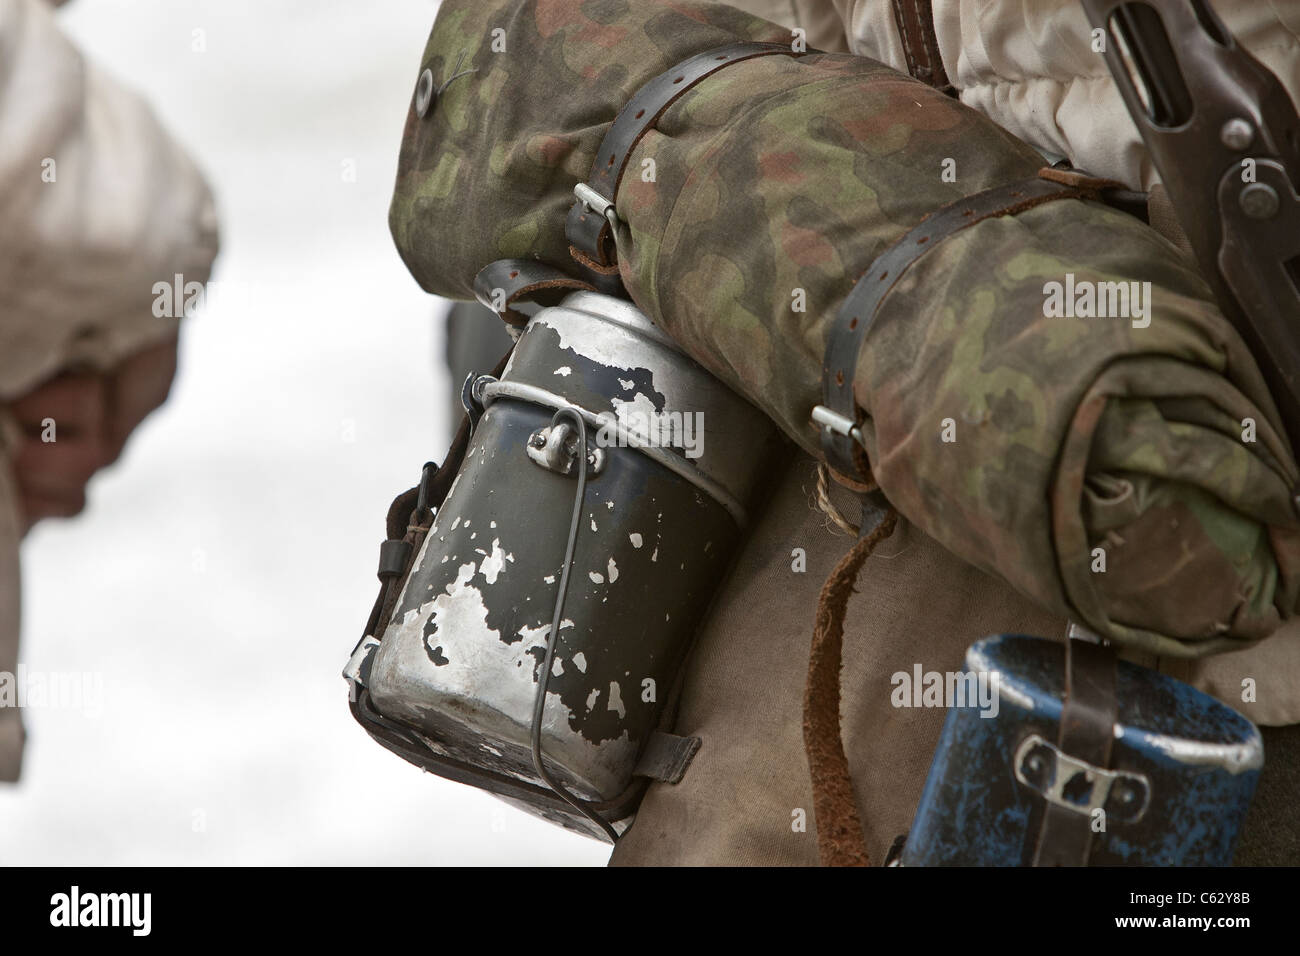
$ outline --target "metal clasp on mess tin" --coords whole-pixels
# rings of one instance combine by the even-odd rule
[[[527,456],[534,462],[545,469],[567,476],[573,474],[577,456],[577,436],[574,428],[570,423],[563,422],[539,428],[530,434],[526,447]],[[598,447],[589,447],[587,454],[587,474],[589,478],[597,475],[603,470],[605,462],[605,450]]]

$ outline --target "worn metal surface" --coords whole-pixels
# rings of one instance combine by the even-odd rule
[[[996,717],[981,717],[978,706],[951,707],[902,857],[903,865],[1019,865],[1025,862],[1027,841],[1048,792],[1063,802],[1074,798],[1078,809],[1106,827],[1094,834],[1090,865],[1229,865],[1240,826],[1253,794],[1264,756],[1258,729],[1243,716],[1187,685],[1156,672],[1120,661],[1118,680],[1119,706],[1109,780],[1071,761],[1055,761],[1050,753],[1034,753],[1033,740],[1056,741],[1062,708],[1064,664],[1063,646],[1058,642],[1016,635],[1001,635],[978,642],[967,651],[966,671],[998,675],[999,708]],[[1070,780],[1051,780],[1052,771],[1071,773]]]
[[[679,353],[631,304],[594,293],[577,293],[531,320],[500,380],[528,388],[517,391],[484,389],[486,405],[460,471],[431,528],[370,666],[366,685],[378,713],[418,732],[434,753],[526,783],[538,784],[529,753],[529,727],[572,513],[575,479],[536,463],[527,453],[530,437],[550,425],[555,406],[517,396],[538,395],[579,406],[593,421],[617,423],[608,436],[647,435],[646,423],[677,413],[693,416],[689,448],[652,449],[674,456],[675,470],[628,444],[603,447],[602,467],[590,473],[543,721],[543,747],[548,767],[573,793],[593,801],[611,801],[628,791],[639,754],[661,718],[689,643],[744,530],[720,497],[751,504],[772,461],[789,450],[768,419]],[[589,829],[552,806],[531,808],[541,815]],[[597,429],[589,425],[589,445],[598,445]]]

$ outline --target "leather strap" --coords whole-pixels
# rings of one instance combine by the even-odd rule
[[[380,637],[389,622],[401,590],[421,547],[437,509],[441,507],[459,470],[468,449],[471,430],[470,418],[467,413],[462,419],[442,464],[426,463],[423,469],[420,484],[398,495],[389,506],[386,521],[387,540],[381,544],[378,576],[381,582],[377,598],[366,623],[362,639]],[[501,376],[513,348],[499,360],[491,375]]]
[[[576,260],[592,270],[616,269],[616,251],[610,217],[605,210],[614,208],[620,183],[630,156],[640,139],[653,126],[668,107],[695,84],[726,66],[759,56],[782,54],[797,57],[805,54],[793,50],[789,44],[742,42],[712,49],[690,57],[643,85],[618,114],[602,141],[586,185],[605,206],[597,210],[580,200],[570,209],[565,232]]]
[[[881,303],[902,275],[926,252],[958,232],[988,218],[1012,215],[1049,201],[1071,198],[1098,198],[1103,190],[1119,186],[1114,181],[1097,179],[1073,172],[1044,168],[1035,178],[989,189],[939,208],[885,251],[858,280],[843,303],[830,329],[823,365],[823,406],[847,426],[839,430],[823,425],[821,445],[828,465],[838,474],[861,480],[869,475],[859,438],[846,431],[849,422],[856,431],[862,423],[852,389],[859,351]]]
[[[897,526],[898,514],[891,508],[879,523],[863,532],[825,581],[818,600],[803,699],[803,739],[812,785],[813,810],[820,862],[824,866],[866,866],[871,864],[844,745],[840,720],[842,653],[847,605],[863,565],[881,541],[889,537]]]
[[[672,784],[680,782],[702,743],[702,739],[697,736],[684,737],[656,729],[650,735],[635,767],[634,775]]]
[[[1115,652],[1110,646],[1067,637],[1065,696],[1058,735],[1058,745],[1061,751],[1094,767],[1106,769],[1110,767],[1117,713],[1117,669]],[[1033,866],[1087,866],[1094,834],[1092,816],[1048,801],[1045,805],[1033,860]]]
[[[915,78],[949,95],[955,96],[956,92],[947,75],[941,57],[933,20],[932,0],[892,0],[895,23],[900,36],[909,73]]]
[[[509,325],[520,328],[527,324],[530,317],[512,307],[517,303],[533,299],[540,295],[557,292],[565,293],[575,290],[595,290],[595,285],[537,260],[521,259],[501,259],[488,264],[477,273],[473,285],[476,297],[481,304],[495,312]]]

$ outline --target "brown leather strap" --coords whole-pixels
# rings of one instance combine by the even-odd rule
[[[702,738],[695,736],[681,736],[661,730],[653,730],[645,744],[633,772],[635,776],[644,777],[670,784],[677,784],[682,780],[694,757],[702,745]]]
[[[1061,752],[1099,768],[1110,768],[1117,712],[1117,668],[1115,652],[1110,646],[1067,637],[1065,660],[1065,695],[1057,741]],[[1092,816],[1048,801],[1044,809],[1032,864],[1036,866],[1087,866],[1094,834]]]
[[[1096,179],[1074,172],[1044,168],[1035,178],[989,189],[947,205],[934,212],[876,258],[845,299],[830,330],[823,365],[823,406],[845,421],[861,424],[852,388],[859,351],[880,304],[904,272],[931,249],[958,232],[988,218],[1012,215],[1049,201],[1070,198],[1097,198],[1103,190],[1119,186],[1114,181]],[[823,426],[821,444],[826,460],[834,472],[845,476],[866,478],[867,472],[860,445],[853,436]]]
[[[586,184],[611,210],[616,200],[619,186],[631,153],[644,134],[655,124],[666,109],[695,84],[726,66],[759,56],[778,54],[802,56],[787,44],[743,42],[712,49],[690,57],[643,85],[618,114],[602,141]],[[614,265],[617,257],[610,220],[603,209],[594,209],[578,200],[569,212],[565,230],[575,258],[590,269],[608,269]]]
[[[955,95],[956,91],[950,82],[943,64],[933,22],[932,0],[892,0],[895,23],[900,36],[909,73],[915,78],[949,95]]]
[[[842,650],[847,605],[860,570],[877,545],[891,535],[897,523],[897,513],[891,508],[869,529],[866,510],[859,539],[829,575],[819,596],[803,702],[803,734],[813,791],[813,804],[820,863],[824,866],[868,866],[870,861],[842,737],[840,718]]]
[[[595,290],[595,285],[537,260],[521,259],[501,259],[488,264],[477,273],[473,285],[476,297],[481,304],[495,312],[510,325],[521,328],[528,323],[528,316],[513,308],[516,303],[535,299],[550,293],[566,294],[574,290]]]
[[[386,519],[387,546],[399,541],[405,545],[403,566],[398,574],[393,574],[391,566],[385,566],[385,559],[397,550],[390,548],[381,549],[380,588],[362,637],[379,637],[389,622],[403,585],[409,574],[436,512],[445,499],[465,457],[472,429],[470,417],[467,413],[462,419],[441,466],[430,462],[424,466],[420,484],[398,495],[389,506]],[[490,374],[500,377],[514,348],[504,354]]]

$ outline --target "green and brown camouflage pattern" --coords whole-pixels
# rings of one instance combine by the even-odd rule
[[[1004,577],[1023,593],[1124,644],[1179,658],[1235,649],[1271,633],[1296,607],[1300,544],[1292,499],[1298,474],[1257,367],[1195,273],[1163,239],[1131,217],[1092,203],[1067,200],[976,225],[924,256],[884,303],[862,352],[854,391],[872,414],[867,440],[876,475],[897,507],[957,554]],[[1152,282],[1152,320],[1145,329],[1119,318],[1046,318],[1041,288],[1068,271],[1079,280]],[[954,419],[956,442],[942,443],[940,419]],[[1244,420],[1256,422],[1255,442],[1242,442]],[[1105,572],[1094,571],[1094,548],[1104,549]]]
[[[572,267],[563,228],[575,183],[588,175],[602,136],[621,107],[645,81],[695,53],[738,40],[789,42],[790,32],[770,22],[717,3],[610,0],[540,0],[531,3],[453,0],[442,3],[418,70],[431,69],[436,87],[461,70],[478,71],[451,82],[422,119],[416,115],[413,96],[403,138],[389,221],[396,244],[413,276],[428,291],[455,298],[473,299],[472,280],[481,267],[499,258],[535,257],[561,267]]]
[[[1300,589],[1300,528],[1292,498],[1300,477],[1255,364],[1201,280],[1172,247],[1139,221],[1094,203],[1064,200],[972,227],[924,255],[887,297],[867,338],[854,383],[876,477],[895,507],[940,543],[1044,605],[1128,646],[1184,658],[1233,649],[1265,636],[1294,613]],[[816,54],[756,58],[720,70],[672,105],[633,153],[618,198],[620,267],[629,294],[699,362],[770,415],[799,445],[819,454],[809,412],[821,397],[821,363],[829,325],[850,288],[875,257],[930,212],[960,197],[1033,175],[1042,159],[990,121],[926,86],[865,58]],[[739,39],[789,40],[784,29],[713,3],[447,1],[440,12],[422,62],[440,83],[461,55],[475,74],[453,82],[427,119],[409,118],[391,215],[392,232],[412,273],[430,292],[468,298],[475,272],[494,258],[532,256],[566,267],[565,214],[609,123],[638,86],[690,54]],[[1048,318],[1043,284],[1080,280],[1152,282],[1152,321],[1140,329],[1124,318]],[[506,53],[490,52],[497,27],[505,30]],[[1255,422],[1255,442],[1242,441],[1246,419]]]

